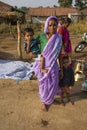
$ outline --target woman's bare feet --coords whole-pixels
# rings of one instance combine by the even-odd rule
[[[49,108],[49,105],[43,104],[42,111],[43,111],[47,112]]]

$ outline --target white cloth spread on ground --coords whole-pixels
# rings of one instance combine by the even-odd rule
[[[4,60],[0,60],[0,78],[8,78],[18,80],[16,81],[23,80],[29,80],[31,78],[33,70],[33,63],[31,64],[27,63],[29,62],[18,61]]]

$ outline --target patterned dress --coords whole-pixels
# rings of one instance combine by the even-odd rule
[[[36,39],[33,38],[31,41],[30,48],[30,52],[35,53],[33,54],[38,54],[39,53],[39,49]],[[24,51],[26,52],[27,45],[27,41],[25,39],[24,44]]]

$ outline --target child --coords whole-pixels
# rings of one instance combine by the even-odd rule
[[[65,96],[65,94],[68,100],[69,103],[70,101],[73,105],[73,101],[72,103],[70,99],[70,94],[72,87],[73,85],[74,87],[74,73],[72,68],[70,67],[69,66],[69,57],[67,56],[63,56],[62,60],[63,62],[63,78],[61,79],[60,80],[59,84],[61,88],[62,91],[61,100],[63,104],[64,105],[65,105],[64,100],[63,100]]]
[[[24,37],[25,39],[24,44],[24,48],[26,53],[29,54],[30,59],[35,58],[36,58],[36,57],[39,52],[39,48],[37,44],[36,39],[32,36],[34,36],[34,32],[32,28],[25,28],[24,31]]]
[[[65,18],[63,25],[62,23],[63,30],[62,41],[63,39],[63,44],[62,48],[63,52],[61,53],[65,54],[64,53],[68,55],[69,57],[69,64],[72,65],[72,60],[71,62],[72,58],[71,55],[72,57],[72,47],[70,38],[70,34],[68,28],[70,26],[71,22],[72,22],[70,18],[66,17],[68,18]]]

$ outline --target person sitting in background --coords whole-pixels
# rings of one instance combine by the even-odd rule
[[[23,32],[25,40],[24,41],[24,50],[28,55],[29,53],[29,57],[30,59],[38,57],[37,56],[38,53],[39,55],[39,48],[35,38],[34,37],[34,32],[32,28],[25,28],[24,30],[24,34]]]

